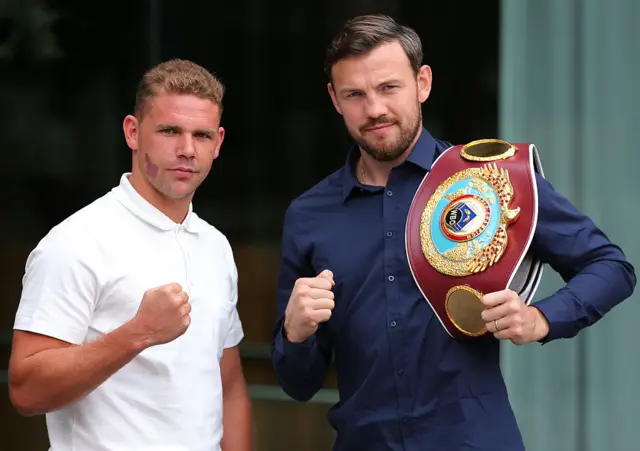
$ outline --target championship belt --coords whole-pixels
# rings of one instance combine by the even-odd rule
[[[537,223],[538,203],[535,173],[543,174],[536,147],[532,144],[513,144],[492,138],[451,147],[439,156],[417,190],[408,213],[405,238],[408,262],[416,284],[449,335],[460,339],[482,337],[487,331],[480,313],[485,309],[481,301],[484,294],[509,288],[519,294],[527,305],[532,301],[542,274],[542,261],[529,250]]]

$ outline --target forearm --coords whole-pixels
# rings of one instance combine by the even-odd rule
[[[604,260],[594,262],[567,282],[566,286],[561,289],[553,295],[539,302],[535,303],[535,307],[540,310],[549,323],[549,335],[542,341],[549,341],[560,338],[570,338],[574,336],[581,330],[595,323],[614,307],[632,294],[635,284],[635,276],[631,267],[627,263],[616,261]]]
[[[282,328],[274,341],[272,352],[272,362],[280,384],[285,392],[294,399],[301,401],[307,401],[321,388],[325,380],[328,360],[321,350],[318,344],[317,332],[302,343],[292,343],[287,340]]]
[[[252,451],[254,447],[253,442],[253,423],[251,409],[251,404],[245,388],[240,393],[229,396],[224,400],[223,407],[223,435],[221,443],[221,447],[222,451]]]
[[[85,345],[43,350],[24,359],[18,370],[14,370],[10,375],[10,390],[13,403],[22,415],[34,415],[47,413],[73,403],[85,396],[101,384],[148,346],[145,338],[136,333],[130,322],[93,342]]]

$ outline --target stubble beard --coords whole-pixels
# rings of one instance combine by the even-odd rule
[[[419,101],[414,113],[409,121],[404,125],[396,122],[395,126],[400,126],[400,134],[394,141],[386,145],[378,145],[370,142],[361,136],[355,136],[351,133],[353,138],[363,151],[379,162],[393,162],[403,155],[415,139],[421,127],[422,121],[422,113]],[[384,118],[379,118],[368,123],[366,127],[379,123],[389,122]]]
[[[193,187],[186,191],[177,193],[172,190],[171,182],[167,181],[162,176],[152,180],[147,175],[147,179],[157,192],[163,196],[169,199],[176,200],[180,200],[185,199],[193,195],[197,187]],[[164,175],[168,177],[170,175],[166,174]]]

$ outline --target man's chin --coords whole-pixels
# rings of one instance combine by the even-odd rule
[[[193,189],[167,189],[167,187],[156,187],[156,190],[162,194],[166,198],[174,200],[182,200],[190,197],[196,191]]]
[[[397,145],[393,146],[388,146],[372,145],[368,142],[365,142],[363,146],[361,143],[361,148],[369,155],[376,160],[382,162],[391,162],[396,160],[403,154],[406,149],[402,148]]]

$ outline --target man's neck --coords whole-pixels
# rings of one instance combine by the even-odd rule
[[[132,186],[140,196],[174,222],[180,224],[184,221],[188,213],[191,200],[191,196],[183,199],[173,199],[163,195],[145,179],[135,173],[129,176],[129,180]]]

